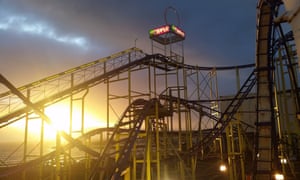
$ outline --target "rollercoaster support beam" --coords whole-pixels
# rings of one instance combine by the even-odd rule
[[[25,122],[24,137],[24,143],[23,158],[23,162],[24,164],[27,160],[28,144],[28,128],[29,124],[28,126],[29,120],[29,113],[27,112],[25,116]],[[24,170],[22,174],[22,179],[25,180],[26,178],[26,170]],[[30,90],[27,90],[27,97],[30,97]]]
[[[284,19],[288,22],[289,22],[292,28],[294,35],[295,41],[297,48],[298,59],[298,63],[299,65],[300,57],[300,22],[300,0],[283,0],[283,2],[285,6],[286,12],[284,15],[285,16]]]
[[[182,151],[182,124],[181,111],[180,107],[181,108],[180,102],[181,94],[179,89],[178,88],[177,95],[177,106],[178,104],[177,109],[178,120],[177,118],[178,124],[178,150],[181,151]],[[179,70],[180,69],[176,68],[176,80],[178,87],[180,86],[179,77]],[[183,172],[182,170],[179,172]],[[181,167],[180,169],[182,169]]]
[[[85,99],[88,93],[89,93],[89,89],[88,88],[81,98],[81,127],[80,132],[81,130],[81,135],[84,135],[85,131],[84,132],[85,128]],[[88,176],[90,172],[91,163],[90,159],[91,159],[90,155],[87,153],[85,153],[86,158],[85,165],[85,179],[87,180],[88,178]],[[85,144],[85,145],[89,147],[90,143],[90,139],[89,139],[83,143]]]
[[[115,120],[115,118],[112,118],[112,112],[117,116],[117,114],[114,108],[113,100],[126,99],[129,105],[130,104],[132,103],[133,99],[139,96],[145,96],[149,98],[150,100],[151,96],[151,76],[150,71],[151,65],[148,65],[148,68],[145,69],[148,70],[148,74],[149,78],[148,77],[149,85],[148,83],[149,93],[142,92],[139,90],[140,91],[135,91],[132,83],[134,82],[133,79],[134,78],[133,74],[139,67],[137,69],[129,67],[126,72],[119,72],[119,74],[115,77],[110,77],[106,78],[105,82],[106,86],[106,109],[107,107],[106,114],[106,125],[108,129],[112,125],[111,120]],[[124,177],[129,177],[129,175],[131,179],[136,179],[137,164],[139,160],[137,160],[134,154],[135,150],[136,150],[136,146],[134,144],[132,155],[133,161],[129,167],[126,170]],[[115,92],[114,89],[114,82],[115,84],[119,83],[123,83],[123,82],[127,84],[127,90],[116,90],[117,94],[113,94],[110,92]],[[128,53],[128,63],[130,64],[136,58],[136,54],[132,53]],[[129,121],[133,121],[134,117],[133,112],[129,112]],[[109,64],[105,62],[104,67],[104,72],[107,72],[109,68]],[[119,156],[118,152],[115,156],[115,161],[116,163],[119,157]],[[106,135],[108,141],[111,135],[108,131]],[[115,139],[121,138],[122,134],[117,134]],[[120,147],[117,143],[115,151],[119,151]],[[128,128],[131,129],[132,124],[130,123]],[[124,93],[126,92],[126,94],[124,95],[118,95]],[[134,93],[139,94],[135,96],[134,97],[135,94]],[[117,117],[117,119],[121,118]],[[120,104],[116,105],[119,106]]]
[[[286,85],[286,81],[284,77],[284,73],[285,74],[283,62],[281,49],[280,48],[278,52],[279,56],[279,60],[277,61],[278,65],[277,72],[277,77],[278,82],[277,85],[278,89],[282,92],[279,96],[279,109],[281,109],[280,118],[286,120],[281,122],[281,126],[287,131],[287,134],[290,134],[292,125],[291,127],[292,122],[289,116],[288,101],[287,103],[288,97]]]
[[[203,139],[202,122],[202,118],[203,116],[201,111],[199,111],[198,114],[199,117],[198,122],[198,128],[199,136],[198,134],[199,139],[198,142],[202,141]],[[200,90],[200,85],[199,74],[199,70],[197,70],[196,73],[196,85],[197,95],[197,99],[199,102],[201,98],[200,93],[201,95]],[[200,148],[200,152],[201,156],[200,159],[203,160],[204,158],[204,149],[202,145]],[[195,164],[194,169],[195,167],[194,171],[196,171],[196,165],[198,164]],[[195,160],[197,163],[197,153],[196,156]]]
[[[229,175],[230,180],[239,179],[245,179],[245,171],[244,154],[243,149],[244,151],[244,140],[242,134],[241,120],[240,107],[239,109],[236,113],[236,120],[231,120],[225,130],[227,146],[228,159],[228,163]],[[236,80],[237,94],[241,87],[240,82],[240,77],[239,68],[236,68]]]
[[[0,82],[7,87],[10,91],[21,99],[23,103],[33,110],[37,115],[38,115],[50,125],[52,125],[51,119],[43,112],[37,107],[26,97],[12,84],[1,74],[0,75]],[[74,139],[64,131],[59,131],[59,134],[66,140],[77,147],[81,150],[86,152],[92,155],[93,156],[98,157],[99,155],[99,153],[85,146],[79,141]],[[57,131],[59,130],[55,129],[53,129]]]
[[[28,111],[25,116],[25,121],[24,136],[24,140],[23,159],[23,163],[26,163],[29,155],[32,156],[29,154],[27,154],[31,151],[28,149],[29,143],[29,141],[28,136],[30,131],[29,127],[30,129],[29,121],[32,120],[40,120],[38,117],[30,117],[30,113]],[[39,156],[42,157],[44,152],[44,122],[41,118],[40,132],[40,140],[39,147],[40,145],[39,152]],[[41,179],[43,176],[43,165],[40,165],[38,169],[39,169],[39,173],[38,175]],[[26,171],[25,169],[22,173],[22,179],[25,180],[26,178]],[[30,89],[27,89],[26,94],[27,97],[30,97],[31,92]],[[43,109],[40,110],[43,111]]]
[[[56,150],[55,157],[56,161],[55,166],[55,180],[61,180],[63,179],[63,175],[61,169],[61,163],[60,165],[61,161],[60,157],[61,153],[61,138],[59,132],[57,132],[56,135]]]
[[[45,128],[45,122],[42,118],[41,121],[41,125],[40,129],[41,127],[40,136],[40,152],[39,156],[42,157],[44,153],[44,140],[45,140],[44,138],[45,132],[44,133]],[[39,168],[39,175],[42,180],[43,177],[44,170],[44,166],[42,163]]]
[[[151,169],[151,160],[152,162],[151,153],[151,148],[152,150],[151,145],[152,141],[151,132],[151,128],[149,120],[149,116],[147,116],[146,119],[145,123],[146,125],[146,135],[147,133],[146,138],[146,180],[150,180],[152,179],[151,176],[152,176]]]
[[[70,101],[69,106],[70,110],[69,115],[70,115],[69,122],[69,134],[72,138],[73,134],[73,118],[74,102],[74,96],[72,93],[70,96]],[[65,164],[66,162],[67,170],[69,177],[71,177],[72,171],[70,158],[69,161],[69,163],[66,156],[66,152],[64,155],[65,161],[64,160]],[[70,85],[72,89],[74,86],[74,74],[71,74],[71,80]],[[72,149],[70,148],[68,153],[69,153],[70,156],[72,156]]]
[[[300,120],[300,96],[298,92],[298,85],[297,78],[295,72],[294,66],[293,65],[292,58],[291,54],[290,49],[287,44],[287,42],[284,34],[283,29],[280,23],[278,23],[277,26],[279,30],[280,35],[283,40],[283,46],[286,52],[287,60],[288,65],[287,65],[289,77],[291,82],[291,89],[295,100],[296,116],[297,119]]]
[[[256,41],[257,45],[256,56],[257,80],[257,111],[256,134],[255,164],[254,178],[257,180],[270,179],[272,178],[276,170],[278,170],[278,162],[276,136],[276,129],[274,113],[273,90],[273,69],[274,67],[272,63],[273,55],[272,42],[273,24],[273,18],[275,9],[277,5],[277,0],[271,0],[267,1],[261,0],[258,4],[257,37]]]
[[[192,148],[193,144],[192,136],[192,125],[191,110],[184,106],[184,110],[185,120],[185,131],[186,137],[185,142],[187,150],[188,149]],[[188,94],[188,73],[186,69],[183,69],[183,75],[184,97],[185,99],[189,99]],[[196,156],[193,155],[189,157],[188,162],[190,163],[191,171],[191,175],[192,179],[196,179],[196,171],[195,173],[196,167]]]
[[[159,102],[157,102],[159,101],[155,102],[155,122],[156,130],[155,134],[156,144],[156,158],[157,170],[156,175],[157,173],[156,179],[158,180],[162,179],[161,178],[160,170],[161,172],[160,158],[161,154],[159,153],[161,152],[160,147],[160,133],[159,135],[160,131],[159,118]]]
[[[231,121],[227,127],[226,128],[227,149],[228,157],[229,180],[241,179],[244,180],[245,178],[244,153],[243,150],[244,149],[243,142],[244,142],[241,131],[241,125],[239,120],[235,120],[237,121]]]
[[[291,114],[297,114],[297,105],[293,106],[289,106],[288,99],[291,104],[297,104],[297,100],[294,93],[292,93],[296,91],[291,91],[291,96],[289,96],[286,87],[286,81],[285,74],[288,74],[284,70],[285,65],[283,63],[285,59],[290,57],[284,56],[282,50],[286,51],[286,47],[278,49],[278,60],[275,61],[278,68],[277,69],[276,74],[277,80],[275,88],[275,101],[277,109],[276,114],[279,139],[279,157],[281,164],[282,172],[285,177],[292,176],[296,178],[297,176],[295,172],[295,167],[297,167],[296,162],[292,157],[298,157],[294,154],[295,150],[290,150],[295,148],[292,148],[290,146],[293,142],[293,134],[299,134],[299,120],[295,116],[291,116]],[[288,66],[288,72],[290,69]],[[296,70],[293,71],[296,72]]]
[[[69,134],[72,138],[74,133],[80,134],[81,136],[84,135],[85,123],[85,104],[86,96],[87,96],[89,92],[89,88],[87,88],[85,92],[79,97],[75,97],[75,95],[71,94],[70,99],[69,107],[70,109],[69,130]],[[67,170],[68,174],[64,173],[65,178],[70,179],[72,179],[72,164],[70,156],[71,158],[72,156],[72,150],[70,147],[69,151],[69,155],[65,153],[65,167],[67,167]],[[74,112],[75,102],[79,102],[79,104],[81,112],[80,117],[80,129],[78,130],[79,129],[74,130],[73,128],[74,120]],[[90,161],[90,155],[87,153],[85,153],[85,155],[87,159],[85,162],[85,179],[87,179],[90,172],[89,173]],[[74,78],[72,73],[71,78],[71,88],[73,88],[74,84]],[[88,142],[89,140],[83,142],[84,145],[88,145],[89,144]]]

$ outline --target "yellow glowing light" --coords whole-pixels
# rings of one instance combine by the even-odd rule
[[[56,130],[62,131],[66,131],[69,129],[70,121],[70,114],[68,108],[65,106],[51,106],[47,108],[46,107],[45,113],[50,119],[51,120],[51,124],[54,128]]]
[[[57,131],[64,131],[69,134],[70,130],[74,131],[79,133],[72,133],[72,137],[76,137],[80,136],[82,131],[85,133],[93,129],[104,127],[106,127],[106,121],[101,118],[101,114],[94,114],[87,109],[84,113],[84,124],[82,124],[82,115],[81,108],[74,105],[72,115],[72,127],[70,127],[70,115],[71,117],[70,108],[70,104],[61,103],[52,105],[44,109],[44,111],[51,121],[51,124],[44,122],[42,126],[42,120],[35,114],[30,115],[28,123],[28,139],[35,140],[39,141],[41,136],[42,130],[43,125],[43,138],[46,140],[55,140],[56,138]],[[12,134],[13,131],[11,130],[8,131],[9,136],[18,137],[23,137],[22,134],[25,128],[25,119],[15,122],[11,127],[17,130],[17,132],[22,133],[18,135],[16,134]]]
[[[284,180],[284,178],[283,174],[277,173],[275,175],[275,180]]]
[[[219,168],[219,169],[221,172],[225,172],[227,169],[226,165],[222,164],[221,164]]]
[[[280,159],[281,164],[287,164],[287,159],[285,158],[281,158],[283,159]]]
[[[89,112],[84,112],[84,117],[82,117],[82,113],[81,109],[77,107],[73,107],[73,111],[71,116],[70,110],[70,106],[62,104],[57,106],[49,107],[45,110],[46,115],[50,118],[51,121],[52,131],[49,131],[45,132],[46,136],[53,136],[57,133],[54,131],[53,133],[53,128],[58,131],[64,131],[68,133],[69,133],[71,129],[73,131],[80,132],[82,129],[85,133],[87,129],[93,129],[101,127],[105,127],[105,124],[103,120],[98,121],[100,119],[95,117]],[[69,123],[71,123],[70,118],[72,115],[72,124]]]

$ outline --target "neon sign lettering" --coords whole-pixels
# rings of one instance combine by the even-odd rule
[[[165,25],[167,26],[163,26],[152,30],[150,30],[150,35],[152,36],[156,36],[164,34],[169,32],[170,30],[170,29],[169,25]]]
[[[185,37],[185,33],[180,29],[174,25],[171,26],[172,31],[179,35],[183,37]]]
[[[180,36],[184,38],[185,36],[185,35],[184,31],[183,31],[174,25],[166,25],[164,26],[150,30],[149,32],[151,37],[155,36],[159,36],[163,34],[165,34],[171,32]]]

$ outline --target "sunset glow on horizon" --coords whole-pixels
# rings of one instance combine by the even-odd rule
[[[69,106],[65,104],[55,104],[45,109],[45,114],[52,120],[51,124],[44,123],[44,136],[45,140],[51,140],[49,141],[55,140],[58,131],[63,131],[69,134],[70,128],[70,113]],[[84,127],[83,131],[86,132],[98,128],[106,127],[106,121],[105,121],[93,113],[91,112],[85,112],[84,117],[84,123],[83,127]],[[34,114],[30,116],[28,124],[28,134],[29,138],[33,141],[40,141],[42,123],[41,119]],[[75,138],[81,135],[80,131],[82,126],[81,119],[81,111],[78,107],[74,107],[73,113],[72,124],[72,131],[77,133],[72,133]],[[21,139],[23,139],[24,132],[25,126],[25,121],[26,120],[22,119],[12,124],[10,128],[14,129],[13,134],[7,135],[13,139],[17,138],[13,136],[22,136]],[[8,134],[9,132],[5,133]]]

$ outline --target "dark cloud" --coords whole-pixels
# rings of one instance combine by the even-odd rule
[[[185,42],[186,63],[211,66],[254,63],[256,2],[252,0],[234,0],[215,2],[217,1],[189,1],[175,0],[161,1],[157,0],[151,1],[144,1],[134,0],[128,1],[98,0],[53,0],[49,1],[31,0],[2,0],[0,3],[0,13],[1,17],[13,15],[18,15],[27,17],[29,22],[44,22],[50,27],[54,29],[59,36],[82,37],[86,38],[88,49],[84,50],[78,47],[53,41],[42,37],[19,32],[7,32],[0,29],[0,62],[9,65],[12,71],[16,72],[11,62],[25,63],[23,65],[29,68],[33,65],[42,71],[57,73],[65,68],[70,68],[74,65],[109,55],[111,53],[132,47],[137,38],[137,46],[148,52],[150,51],[150,41],[148,38],[148,30],[165,23],[164,16],[164,12],[167,7],[171,6],[175,8],[180,17],[180,23],[187,35]],[[177,23],[177,18],[175,13],[170,10],[167,14],[168,21],[172,23]],[[36,76],[48,74],[49,73],[39,73]],[[17,72],[21,72],[20,67]],[[36,79],[43,77],[34,77]]]

